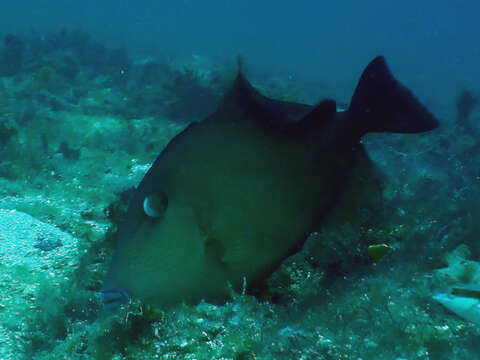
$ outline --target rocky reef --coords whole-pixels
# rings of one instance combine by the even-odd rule
[[[476,264],[480,256],[479,189],[480,170],[480,117],[472,111],[468,129],[454,119],[444,118],[440,130],[414,138],[404,135],[369,135],[363,142],[384,176],[383,187],[385,206],[378,214],[362,208],[356,222],[329,225],[312,234],[303,250],[286,261],[256,293],[233,293],[226,304],[179,305],[171,309],[154,309],[135,300],[115,314],[102,308],[99,292],[112,248],[112,235],[125,213],[125,206],[134,187],[169,140],[192,121],[201,119],[213,109],[235,69],[232,62],[195,55],[167,61],[158,57],[137,57],[124,48],[108,48],[84,32],[64,30],[50,34],[7,35],[0,50],[0,268],[0,358],[5,359],[295,359],[473,359],[478,358],[480,327],[438,303],[433,296],[479,280],[460,276],[458,247],[469,250],[461,256]],[[288,99],[303,100],[302,84],[265,77],[254,84],[264,92]],[[369,245],[387,244],[391,251],[376,259],[369,256]],[[325,95],[307,93],[305,99]]]

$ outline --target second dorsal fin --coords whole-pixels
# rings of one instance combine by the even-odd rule
[[[314,106],[300,103],[277,100],[267,97],[254,88],[243,73],[243,58],[239,56],[237,60],[238,66],[238,72],[233,84],[220,103],[217,113],[224,113],[219,119],[228,119],[228,121],[243,121],[246,117],[252,121],[258,122],[269,127],[283,129],[289,131],[307,131],[311,128],[318,128],[320,124],[333,118],[336,112],[336,106],[334,100],[325,100]]]

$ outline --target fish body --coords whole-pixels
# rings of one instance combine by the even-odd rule
[[[182,301],[194,303],[204,299],[208,301],[224,301],[228,296],[228,285],[239,291],[244,281],[250,286],[261,281],[279,266],[284,259],[299,250],[313,229],[350,193],[347,188],[369,176],[369,159],[359,139],[366,133],[379,131],[413,133],[431,130],[438,125],[437,121],[415,98],[410,91],[393,78],[381,56],[369,63],[362,76],[347,111],[338,112],[334,100],[325,100],[314,106],[275,100],[264,96],[254,89],[240,71],[231,89],[224,97],[216,112],[201,122],[191,124],[171,141],[158,157],[139,185],[129,205],[126,222],[120,226],[112,262],[102,290],[106,306],[115,306],[131,296],[157,306],[171,305]]]

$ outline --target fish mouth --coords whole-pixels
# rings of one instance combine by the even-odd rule
[[[105,308],[108,310],[115,310],[119,308],[123,305],[128,303],[130,301],[130,297],[126,291],[122,289],[110,289],[106,290],[101,290],[101,298]]]

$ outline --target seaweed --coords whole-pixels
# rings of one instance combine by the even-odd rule
[[[15,75],[21,71],[23,66],[25,50],[25,42],[18,36],[11,34],[7,34],[4,38],[4,48],[2,60],[2,72],[8,76]]]
[[[459,94],[457,98],[456,104],[457,110],[457,122],[464,125],[469,118],[473,110],[478,104],[479,101],[472,91],[467,89],[463,89]]]

